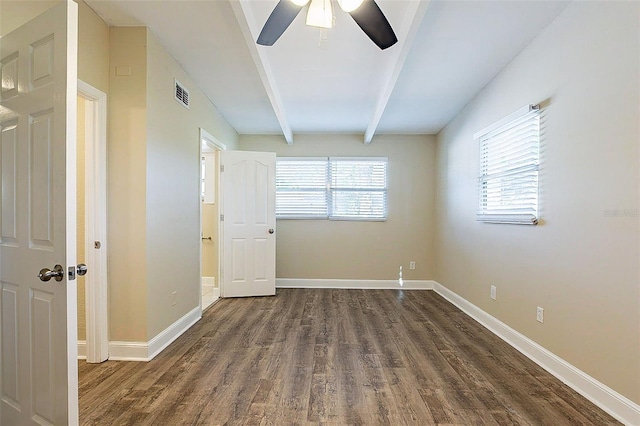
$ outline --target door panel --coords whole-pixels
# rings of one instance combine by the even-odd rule
[[[268,232],[275,229],[275,154],[237,151],[221,151],[221,162],[225,171],[221,173],[222,209],[225,218],[222,223],[223,235],[223,262],[221,295],[226,297],[262,296],[275,294],[275,233]]]
[[[2,303],[1,309],[2,331],[2,351],[1,355],[2,365],[2,399],[14,409],[20,410],[18,386],[19,374],[18,341],[18,286],[3,282],[1,299]]]
[[[29,233],[32,247],[52,252],[54,245],[52,228],[53,224],[52,200],[53,190],[52,166],[50,162],[53,139],[52,111],[45,112],[31,115],[31,128],[29,134],[30,139],[29,154],[29,194],[30,198],[29,207],[30,226]]]
[[[76,294],[75,281],[69,279],[68,272],[75,264],[75,133],[77,77],[77,5],[73,0],[59,4],[0,39],[0,65],[3,85],[0,95],[1,166],[0,251],[0,357],[0,425],[77,424],[77,377]],[[37,276],[41,268],[53,269],[57,263],[65,268],[61,280],[41,281]]]
[[[0,214],[1,229],[0,238],[0,243],[4,244],[17,243],[17,207],[15,200],[17,189],[16,169],[17,151],[17,127],[16,123],[8,123],[7,125],[0,127],[2,145],[1,143],[0,153],[2,172],[2,194]]]

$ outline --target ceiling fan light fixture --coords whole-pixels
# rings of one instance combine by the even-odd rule
[[[364,0],[337,0],[338,3],[343,11],[349,13],[355,10],[360,7]]]
[[[309,2],[311,0],[290,0],[291,2],[297,6],[302,7],[306,6]]]
[[[311,0],[308,11],[306,21],[306,25],[324,28],[333,28],[333,14],[331,4],[331,0]]]

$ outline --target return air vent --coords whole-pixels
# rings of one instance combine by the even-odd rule
[[[181,83],[174,79],[175,83],[175,99],[185,107],[189,110],[189,92]]]

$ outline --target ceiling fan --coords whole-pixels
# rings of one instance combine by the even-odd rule
[[[307,25],[328,28],[333,27],[333,15],[331,5],[331,0],[280,0],[267,20],[257,40],[258,45],[271,46],[276,42],[303,8],[309,3],[306,22]],[[364,32],[379,48],[383,50],[397,43],[397,38],[391,26],[383,13],[374,0],[336,0],[341,8],[351,16]]]

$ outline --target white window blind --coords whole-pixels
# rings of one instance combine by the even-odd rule
[[[276,218],[281,219],[323,219],[346,220],[385,220],[387,212],[386,195],[386,158],[360,158],[325,157],[321,158],[279,158],[276,163]]]
[[[477,216],[478,221],[497,223],[538,224],[538,180],[539,158],[540,120],[538,106],[528,105],[473,136],[480,142],[479,210]]]
[[[276,218],[305,218],[310,219],[327,217],[328,200],[327,193],[328,169],[327,158],[289,158],[285,159],[277,159],[276,166]]]
[[[338,219],[386,219],[386,162],[379,159],[348,159],[330,158],[331,168],[331,183],[330,190],[331,218]]]

